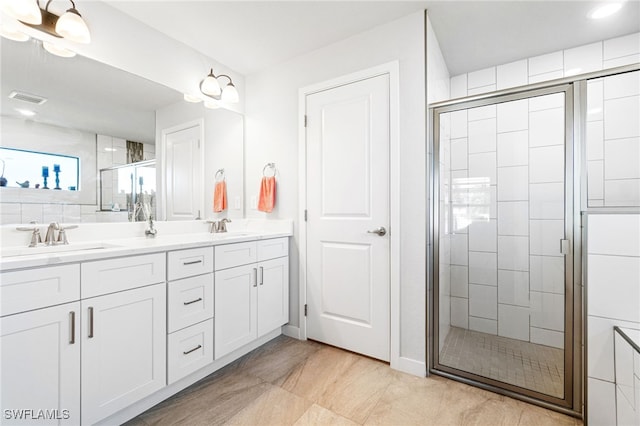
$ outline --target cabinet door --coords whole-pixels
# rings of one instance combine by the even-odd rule
[[[215,358],[217,359],[250,342],[257,338],[256,317],[257,287],[257,266],[252,264],[215,272],[215,302],[214,317],[215,331],[214,335],[215,343]]]
[[[1,351],[0,388],[2,416],[0,422],[4,424],[18,425],[29,424],[67,424],[74,425],[80,423],[80,361],[79,322],[80,302],[75,302],[58,306],[37,310],[0,319],[0,345]],[[44,410],[47,421],[36,417],[40,414],[39,410]],[[34,410],[30,414],[24,410]],[[22,420],[19,419],[22,410]]]
[[[116,293],[81,301],[83,317],[82,329],[82,424],[92,424],[128,406],[162,388],[166,383],[166,300],[165,283]]]
[[[288,257],[283,257],[259,263],[258,280],[258,337],[259,337],[287,323],[288,321],[289,305],[288,301],[289,289],[289,278]]]

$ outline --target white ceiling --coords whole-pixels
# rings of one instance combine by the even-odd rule
[[[524,58],[640,31],[640,0],[629,0],[617,15],[598,21],[588,20],[587,15],[600,1],[527,1],[523,0],[501,1],[290,1],[218,1],[214,0],[184,1],[159,0],[149,1],[104,0],[114,7],[175,39],[192,47],[243,74],[248,75],[321,47],[325,46],[379,25],[420,10],[428,9],[447,64],[452,75],[458,74]]]

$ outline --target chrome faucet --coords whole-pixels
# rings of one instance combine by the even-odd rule
[[[229,218],[224,218],[218,221],[208,221],[206,222],[210,224],[210,233],[222,233],[227,232],[226,224],[232,222]]]
[[[157,235],[157,229],[154,228],[154,223],[152,217],[152,215],[149,215],[148,222],[149,227],[145,230],[145,233],[146,237],[153,238]]]
[[[60,225],[56,222],[52,222],[48,227],[44,242],[46,246],[47,245],[54,245],[56,244],[56,240],[55,231],[60,229]],[[66,235],[65,238],[66,240]]]

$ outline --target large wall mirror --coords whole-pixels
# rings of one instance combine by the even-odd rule
[[[92,222],[123,221],[131,219],[131,192],[147,194],[137,199],[150,200],[156,217],[162,218],[161,210],[155,201],[156,186],[159,191],[164,174],[158,169],[158,181],[123,171],[127,164],[144,161],[147,169],[160,154],[156,142],[164,127],[194,120],[203,120],[205,132],[204,145],[207,162],[204,166],[203,201],[205,208],[202,218],[221,216],[243,217],[243,195],[243,116],[225,109],[207,110],[200,104],[190,104],[184,101],[181,93],[127,72],[81,56],[63,58],[52,55],[43,49],[40,42],[32,40],[22,43],[2,38],[1,42],[1,70],[0,185],[0,210],[3,224],[58,221],[63,222]],[[207,209],[216,171],[222,167],[226,172],[229,203],[228,211],[216,214]],[[158,159],[156,167],[162,167],[162,159]],[[158,194],[159,203],[166,198]],[[77,170],[67,164],[78,164]]]

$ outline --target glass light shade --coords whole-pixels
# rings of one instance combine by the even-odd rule
[[[194,103],[198,103],[202,101],[202,99],[194,95],[188,94],[184,94],[184,100],[188,102]]]
[[[212,72],[201,82],[201,91],[205,94],[211,96],[219,96],[221,92],[221,89],[218,81],[215,77]]]
[[[54,55],[62,57],[68,58],[76,56],[76,52],[70,50],[60,46],[58,46],[51,42],[43,41],[43,46],[45,50]]]
[[[3,5],[2,10],[10,16],[23,22],[35,25],[40,25],[42,22],[42,16],[37,0],[6,0]]]
[[[237,90],[233,84],[229,83],[224,89],[222,92],[221,100],[228,103],[235,103],[239,102],[239,95]]]
[[[220,108],[220,103],[219,105],[218,101],[211,99],[213,100],[205,100],[204,105],[207,108],[212,109],[216,109]]]
[[[8,26],[2,25],[0,28],[0,36],[12,40],[21,42],[29,40],[30,37],[26,34],[20,31],[12,26]]]
[[[91,39],[89,30],[85,22],[80,15],[75,9],[70,9],[59,17],[55,27],[56,33],[69,40],[80,43],[90,43]]]

